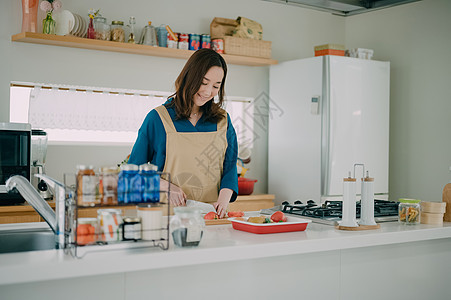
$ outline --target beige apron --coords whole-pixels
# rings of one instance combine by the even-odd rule
[[[163,172],[170,173],[172,183],[182,188],[188,199],[205,202],[212,203],[217,201],[223,170],[223,164],[227,147],[227,115],[217,123],[217,131],[211,132],[177,132],[172,120],[165,106],[159,106],[156,109],[163,123],[166,133],[166,157]]]

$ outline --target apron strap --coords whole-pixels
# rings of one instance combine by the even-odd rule
[[[224,131],[224,130],[227,131],[227,126],[228,122],[227,117],[227,113],[224,109],[223,113],[224,117],[217,123],[217,132]]]
[[[158,112],[163,124],[166,131],[166,133],[172,133],[177,132],[172,120],[165,106],[161,105],[154,109]]]

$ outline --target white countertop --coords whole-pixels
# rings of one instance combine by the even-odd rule
[[[199,246],[192,248],[178,248],[171,243],[169,250],[162,250],[156,247],[125,250],[90,252],[80,259],[64,254],[63,250],[53,250],[25,252],[0,255],[0,284],[9,284],[107,274],[212,263],[259,258],[363,247],[420,241],[445,238],[451,238],[451,223],[446,223],[442,226],[430,225],[420,225],[408,226],[392,222],[380,224],[380,229],[361,231],[346,231],[338,230],[331,226],[313,223],[309,224],[306,231],[274,234],[255,234],[234,230],[231,225],[221,225],[207,226]],[[32,226],[40,223],[35,223],[27,226]],[[38,226],[47,226],[42,223]]]

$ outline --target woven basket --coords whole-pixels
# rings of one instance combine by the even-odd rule
[[[242,38],[230,36],[224,36],[224,53],[227,54],[266,58],[271,58],[271,41],[256,40],[252,39]]]

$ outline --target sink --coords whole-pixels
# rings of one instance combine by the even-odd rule
[[[56,245],[54,233],[51,229],[47,227],[48,228],[30,228],[12,229],[0,230],[0,254],[6,253],[21,252],[56,249]]]

